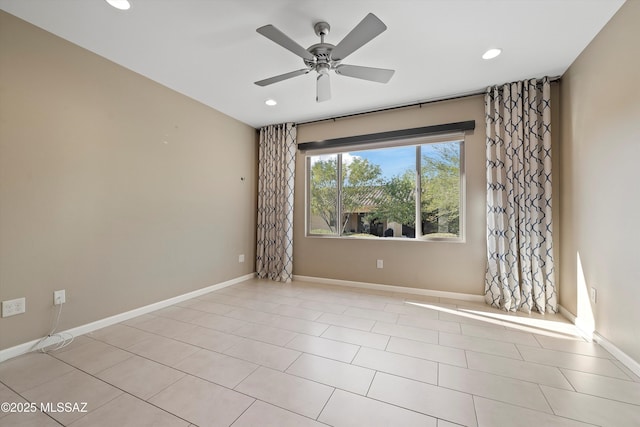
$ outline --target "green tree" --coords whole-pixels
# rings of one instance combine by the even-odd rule
[[[380,184],[381,169],[378,165],[372,164],[366,159],[353,157],[350,162],[342,162],[342,180],[341,184],[342,192],[342,207],[343,218],[338,222],[337,217],[337,196],[338,192],[337,167],[337,157],[333,157],[327,160],[318,160],[314,162],[311,168],[310,192],[311,196],[311,213],[320,217],[332,233],[336,233],[337,226],[340,226],[343,233],[348,224],[349,214],[359,212],[364,200],[371,194],[372,189]]]
[[[310,202],[312,215],[317,215],[324,221],[331,232],[335,233],[335,228],[337,211],[336,207],[338,190],[337,185],[337,157],[333,157],[329,159],[316,161],[312,164],[311,171],[310,190],[311,198]]]
[[[422,220],[425,224],[424,234],[442,232],[459,235],[460,195],[460,148],[458,144],[445,143],[441,144],[433,144],[429,153],[422,156],[422,167],[421,183],[422,191],[421,200]]]
[[[391,221],[410,226],[415,226],[415,189],[416,175],[415,170],[407,170],[401,175],[394,176],[382,184],[383,191],[382,195],[378,201],[377,206],[371,217],[381,221]]]

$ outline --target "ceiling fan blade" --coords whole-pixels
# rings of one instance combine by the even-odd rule
[[[254,82],[257,86],[265,86],[282,81],[288,79],[301,75],[306,74],[311,70],[309,69],[302,69],[294,71],[262,80]]]
[[[352,65],[340,64],[335,68],[335,72],[340,75],[341,75],[382,83],[387,83],[394,74],[395,70],[377,68],[358,66]]]
[[[332,50],[331,57],[334,61],[342,60],[355,51],[376,37],[387,29],[386,25],[376,16],[370,13]]]
[[[304,59],[312,61],[316,58],[304,48],[285,34],[272,25],[266,25],[255,30],[262,35],[288,50]]]
[[[317,91],[316,102],[323,102],[328,100],[331,98],[330,79],[329,75],[325,73],[318,75],[317,80]]]

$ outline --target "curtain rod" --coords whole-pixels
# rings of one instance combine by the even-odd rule
[[[458,95],[439,98],[408,104],[366,111],[339,116],[296,123],[296,126],[304,125],[328,121],[336,121],[342,119],[364,115],[407,108],[418,107],[420,108],[425,105],[437,102],[447,101],[465,98],[479,95],[487,93],[485,87],[484,89]],[[561,76],[549,77],[550,84],[560,80]]]

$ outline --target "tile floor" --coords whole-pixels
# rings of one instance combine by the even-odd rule
[[[598,345],[579,339],[572,325],[558,315],[505,314],[479,303],[304,283],[282,284],[255,279],[78,337],[70,346],[47,354],[32,353],[0,363],[0,401],[26,403],[87,402],[86,412],[68,412],[0,413],[0,426],[258,426],[263,427],[310,426],[487,426],[640,426],[640,379]]]

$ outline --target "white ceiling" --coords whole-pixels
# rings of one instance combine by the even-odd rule
[[[476,92],[490,85],[533,77],[561,75],[625,1],[623,0],[130,0],[132,7],[127,12],[114,9],[103,0],[0,0],[0,8],[57,35],[254,127],[287,121],[302,122]],[[348,64],[395,69],[396,73],[387,85],[331,74],[332,100],[322,103],[315,103],[315,75],[309,74],[265,87],[254,86],[255,81],[305,67],[300,58],[257,33],[254,29],[271,23],[304,47],[320,42],[313,30],[313,23],[324,20],[332,26],[326,42],[336,44],[369,12],[374,12],[389,29],[343,61]],[[482,53],[490,47],[501,47],[504,54],[491,61],[481,60]],[[277,107],[268,107],[263,103],[268,97],[278,100]]]

